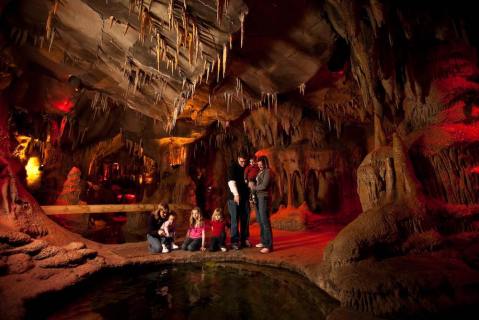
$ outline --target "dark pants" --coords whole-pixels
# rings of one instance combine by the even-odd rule
[[[273,249],[272,232],[269,214],[268,197],[259,195],[258,196],[256,215],[257,220],[260,225],[260,240],[263,245],[271,250]]]
[[[194,239],[190,238],[186,238],[182,245],[182,250],[192,251],[196,251],[200,249],[202,241],[202,239],[200,238]]]
[[[225,234],[224,230],[220,235],[219,237],[211,237],[209,251],[218,251],[221,247],[225,247],[226,232]]]
[[[244,244],[245,241],[249,239],[249,227],[250,213],[247,196],[243,195],[240,199],[240,204],[238,205],[232,200],[228,200],[228,209],[230,214],[231,220],[231,243],[234,244]]]
[[[172,249],[170,248],[172,243],[173,243],[173,238],[171,237],[166,237],[162,236],[161,238],[160,236],[160,241],[162,245],[165,245],[168,249]]]

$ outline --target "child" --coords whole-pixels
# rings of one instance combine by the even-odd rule
[[[174,212],[170,212],[168,219],[164,222],[160,228],[159,232],[158,232],[161,238],[162,249],[162,253],[168,253],[169,251],[168,247],[171,245],[171,249],[173,250],[178,249],[178,247],[174,242],[175,234],[176,236],[175,229],[175,221],[176,215]]]
[[[189,228],[186,235],[186,238],[182,245],[182,250],[195,251],[199,250],[201,244],[201,251],[205,251],[205,229],[204,222],[202,217],[200,208],[196,207],[191,211],[190,219],[190,223]]]
[[[255,161],[255,159],[251,158],[250,161],[249,165],[245,168],[244,173],[244,175],[245,183],[249,185],[251,183],[255,184],[256,182],[256,177],[259,173],[259,169]],[[249,200],[250,206],[254,209],[256,205],[256,194],[253,190],[249,190]]]
[[[222,213],[222,209],[216,208],[212,214],[211,225],[211,241],[209,251],[216,251],[220,248],[223,253],[227,251],[225,244],[225,240],[226,236],[224,219]]]

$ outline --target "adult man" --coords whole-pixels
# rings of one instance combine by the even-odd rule
[[[233,250],[238,250],[241,246],[246,247],[250,247],[251,245],[248,239],[249,237],[249,221],[250,215],[248,203],[248,188],[244,178],[244,171],[247,159],[242,153],[237,157],[237,161],[231,164],[228,169],[227,178],[229,190],[228,195],[228,208],[231,218],[231,242]]]

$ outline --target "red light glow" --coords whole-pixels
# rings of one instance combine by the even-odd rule
[[[136,199],[136,195],[132,194],[125,194],[125,198],[129,201],[134,201]]]
[[[69,112],[72,108],[74,106],[73,102],[67,99],[65,99],[65,100],[53,102],[52,105],[54,108],[60,111],[65,112]]]
[[[469,169],[469,172],[475,174],[479,174],[479,165],[474,167],[473,167]]]

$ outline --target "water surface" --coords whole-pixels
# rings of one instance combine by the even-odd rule
[[[232,320],[237,319],[325,319],[338,303],[303,277],[289,272],[272,268],[240,264],[209,263],[201,265],[159,266],[152,270],[137,269],[111,274],[104,273],[82,283],[79,288],[68,289],[64,292],[39,298],[28,305],[28,318],[69,319],[224,319]]]

